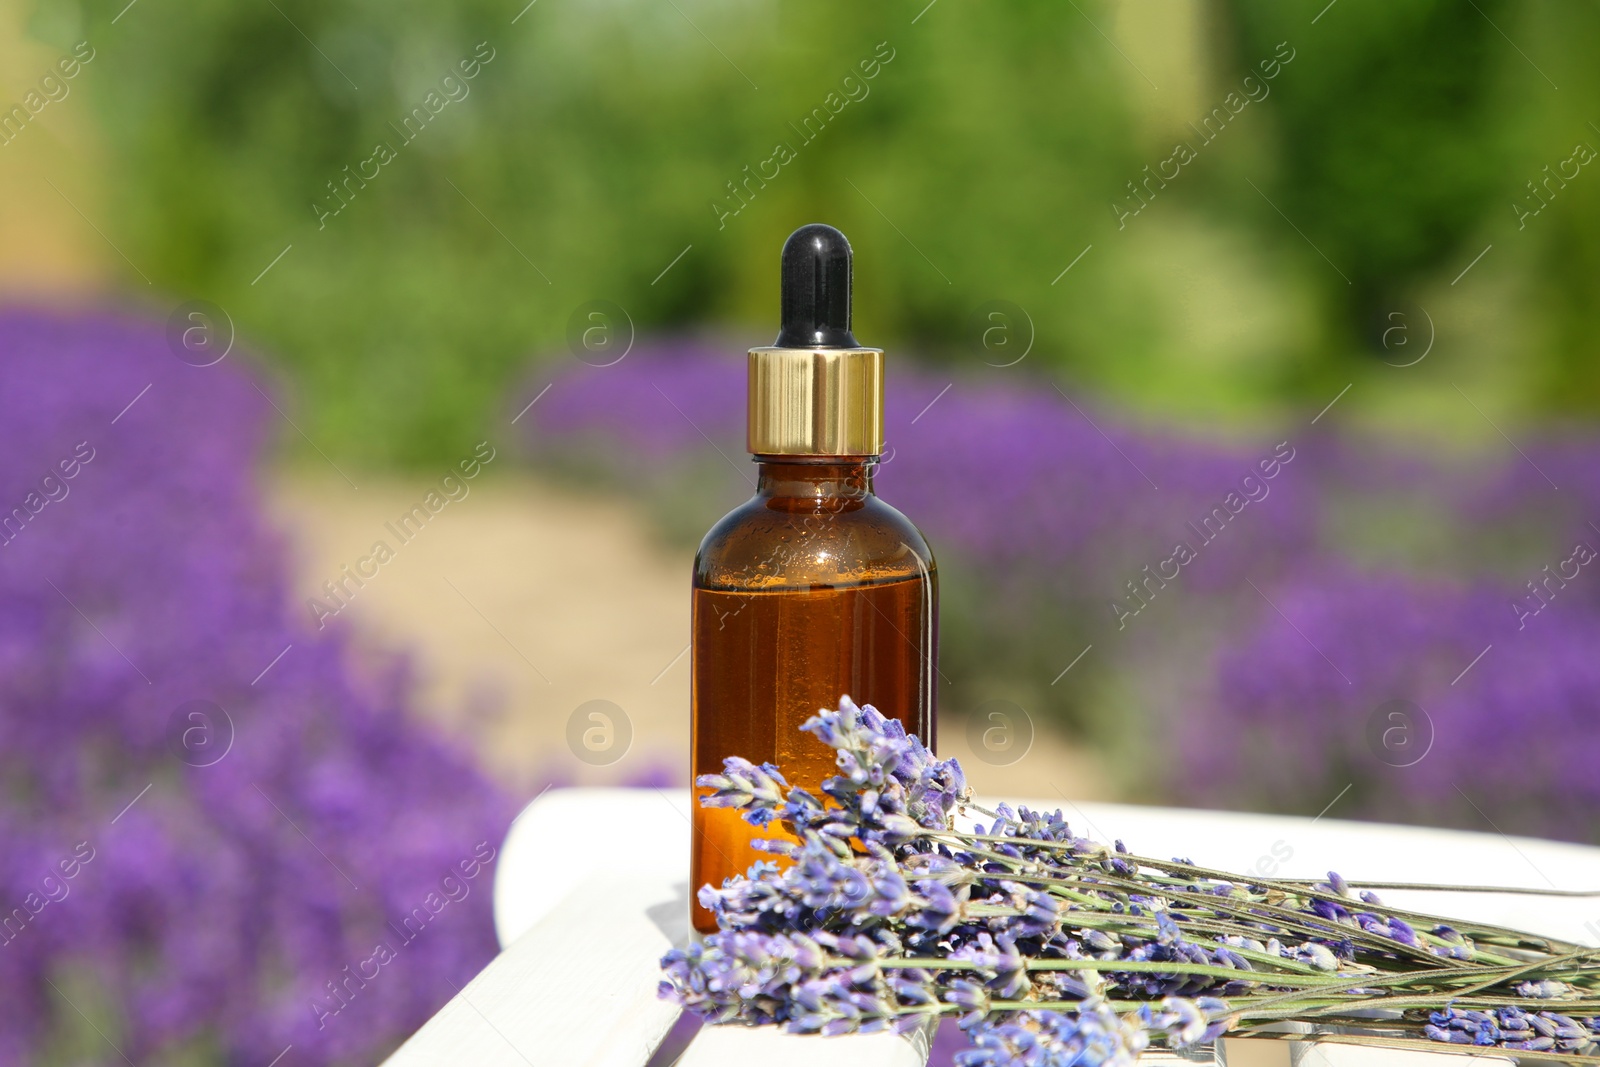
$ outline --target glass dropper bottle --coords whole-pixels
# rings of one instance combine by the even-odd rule
[[[937,581],[933,555],[916,526],[874,493],[873,476],[883,445],[883,350],[858,346],[851,330],[852,249],[842,232],[816,223],[794,231],[781,256],[781,329],[774,346],[749,350],[748,448],[759,468],[756,494],[709,530],[696,556],[693,580],[691,776],[720,772],[727,756],[779,764],[791,783],[817,793],[821,780],[836,771],[831,750],[798,727],[821,708],[836,708],[842,696],[873,705],[933,746],[936,697]],[[774,858],[749,847],[757,832],[732,809],[700,807],[705,789],[695,788],[690,890],[745,872],[757,860]],[[716,930],[713,915],[692,902],[692,926],[702,934]]]

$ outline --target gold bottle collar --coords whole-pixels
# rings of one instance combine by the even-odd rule
[[[836,349],[822,348],[808,349],[762,347],[748,351],[748,450],[755,455],[874,456],[881,454],[883,441],[883,350],[868,348]]]

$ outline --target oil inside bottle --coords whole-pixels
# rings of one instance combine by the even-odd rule
[[[693,775],[721,773],[724,756],[739,755],[755,763],[776,762],[789,782],[820,796],[819,782],[836,771],[831,749],[798,728],[821,708],[836,708],[842,695],[875,707],[932,746],[935,638],[931,585],[922,576],[914,575],[887,581],[805,589],[727,590],[697,587],[693,594],[693,628],[696,653],[693,681]],[[744,821],[736,809],[703,808],[697,800],[709,790],[695,789],[691,886],[720,885],[731,875],[744,874],[755,860],[774,858],[750,847],[751,838],[783,833],[776,825],[759,831]],[[696,902],[692,906],[693,925],[703,934],[716,930],[714,917]]]

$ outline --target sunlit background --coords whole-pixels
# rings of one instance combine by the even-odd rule
[[[412,2],[0,2],[0,989],[0,1061],[109,1062],[343,1064],[380,1059],[490,959],[492,856],[516,810],[549,784],[686,785],[688,573],[699,533],[747,494],[742,351],[776,333],[776,252],[797,224],[830,221],[855,244],[857,337],[889,350],[888,442],[878,488],[928,534],[942,577],[941,743],[987,792],[1259,809],[1600,841],[1600,359],[1599,8],[1568,0],[1083,0],[1047,3]],[[370,982],[345,981],[381,937],[403,946]]]

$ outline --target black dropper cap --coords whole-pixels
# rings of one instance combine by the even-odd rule
[[[783,247],[781,259],[781,328],[774,347],[787,348],[859,348],[851,330],[852,251],[848,239],[838,230],[825,224],[815,223],[803,226],[792,233]]]

